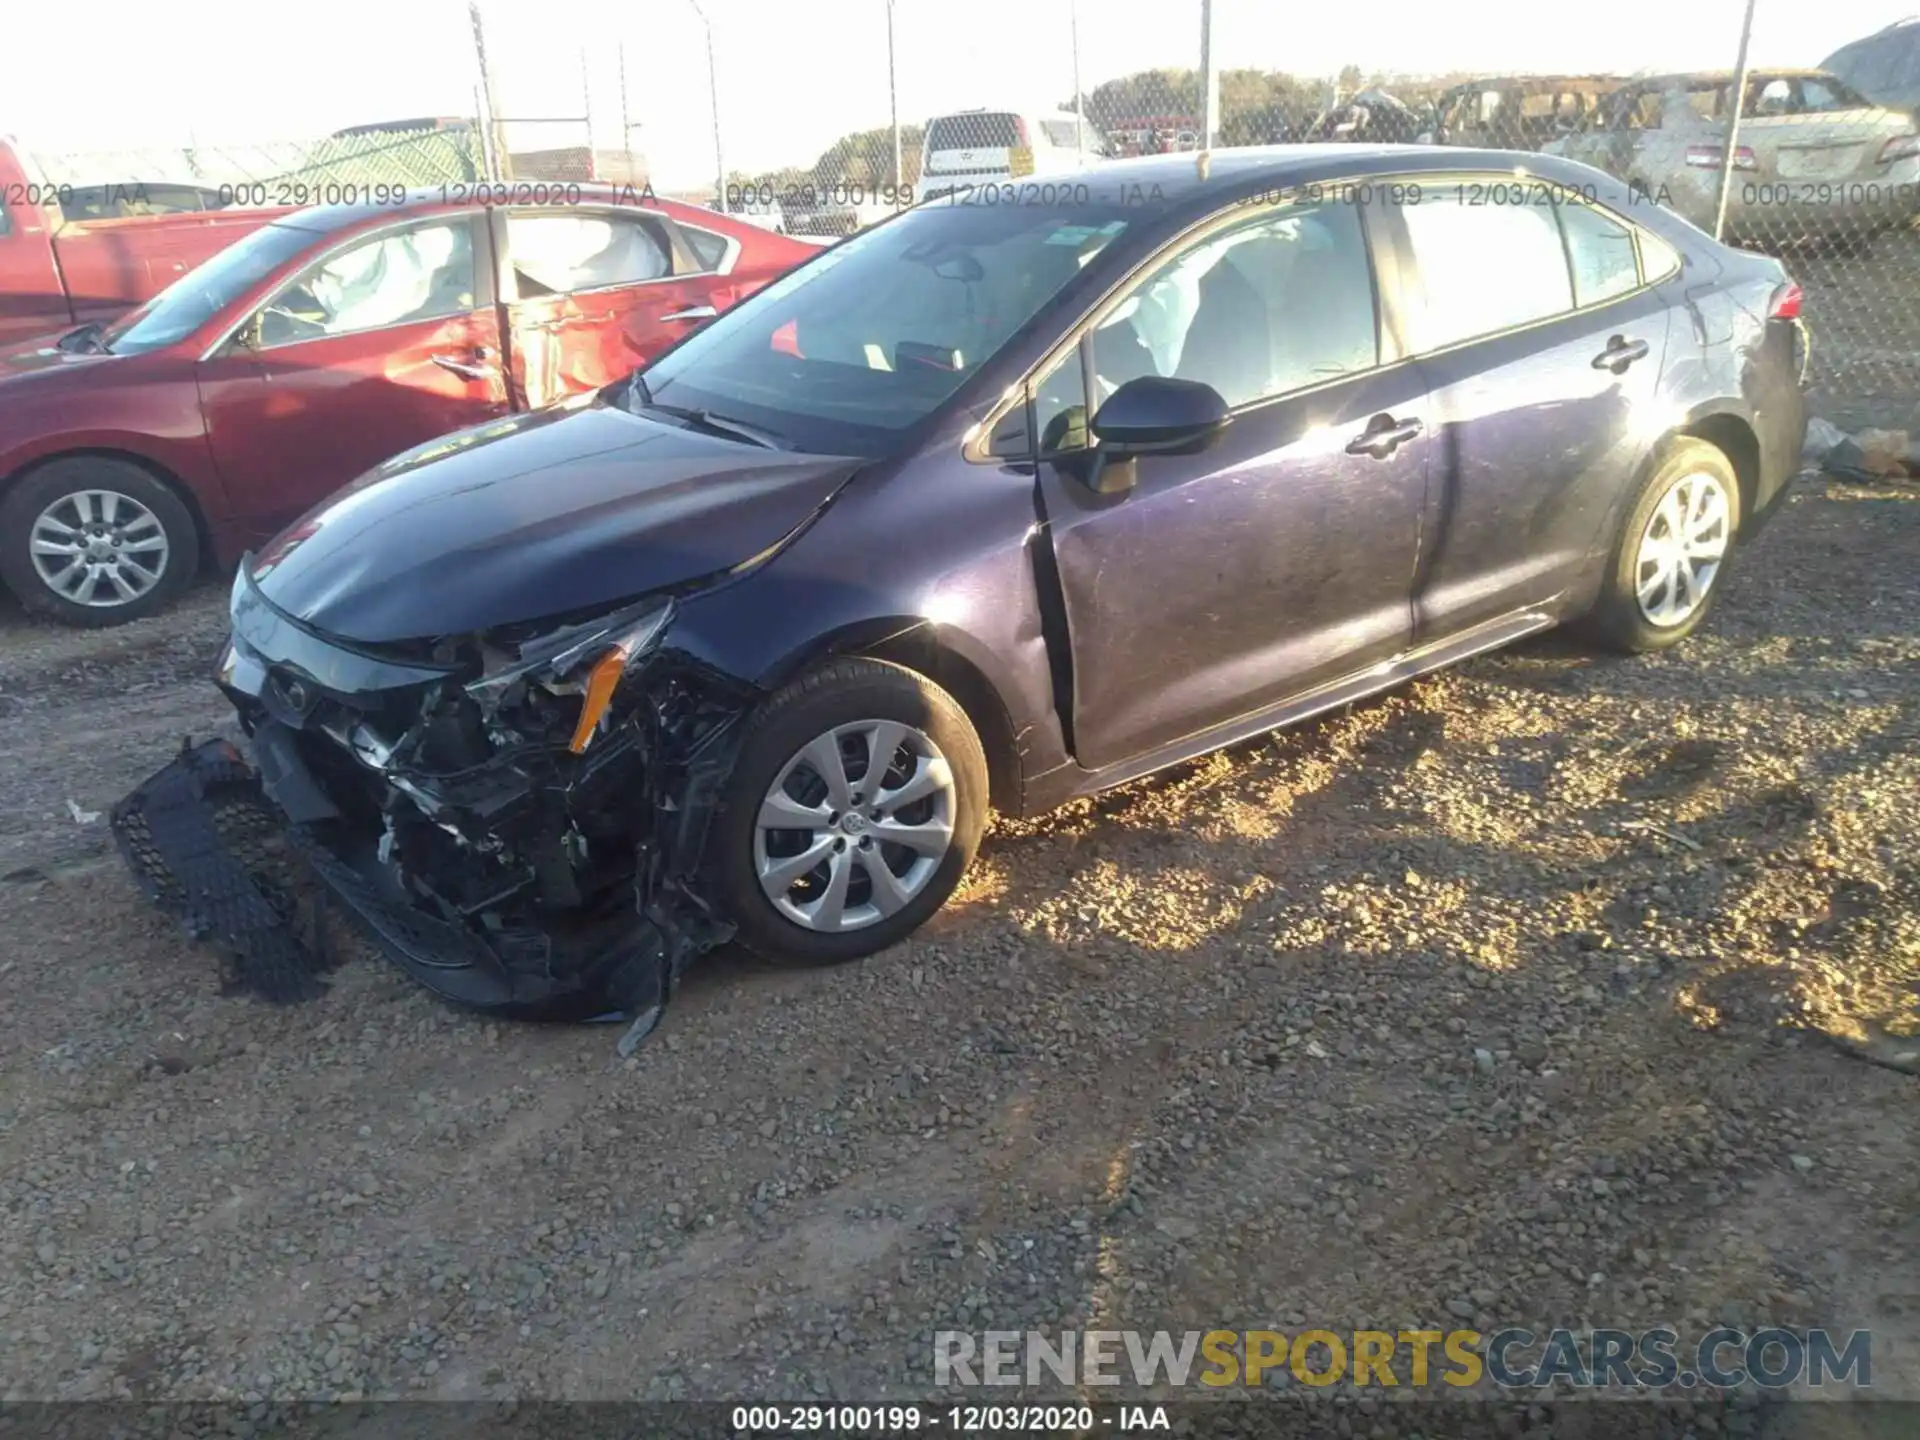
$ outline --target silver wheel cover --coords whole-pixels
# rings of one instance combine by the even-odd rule
[[[1700,609],[1719,573],[1731,540],[1732,504],[1722,479],[1708,472],[1693,472],[1678,478],[1655,507],[1637,543],[1633,583],[1640,611],[1651,625],[1667,629],[1684,623]]]
[[[764,895],[782,916],[805,929],[832,934],[864,929],[900,911],[927,887],[952,845],[955,814],[955,784],[951,766],[931,737],[918,728],[896,721],[866,720],[840,725],[814,738],[783,765],[762,800],[754,829],[754,866]]]
[[[73,603],[93,608],[111,608],[137,601],[160,583],[170,558],[170,541],[158,517],[140,501],[114,490],[90,489],[71,492],[52,501],[33,522],[29,539],[30,556],[37,575],[50,592]]]

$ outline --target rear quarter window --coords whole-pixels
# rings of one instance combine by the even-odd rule
[[[1574,201],[1560,205],[1560,216],[1573,283],[1575,305],[1584,308],[1637,289],[1640,283],[1639,260],[1633,230],[1597,209]]]

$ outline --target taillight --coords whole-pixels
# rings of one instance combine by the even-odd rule
[[[1771,299],[1768,318],[1776,320],[1796,320],[1801,317],[1803,302],[1803,290],[1797,282],[1788,280],[1775,289]]]
[[[1707,145],[1689,146],[1685,154],[1685,164],[1691,167],[1719,170],[1725,166],[1725,150],[1723,146]],[[1758,168],[1755,154],[1750,147],[1742,146],[1735,151],[1733,168],[1737,170],[1754,170]]]
[[[1879,155],[1878,162],[1883,164],[1898,160],[1914,158],[1920,155],[1920,134],[1910,133],[1890,138],[1885,142]]]

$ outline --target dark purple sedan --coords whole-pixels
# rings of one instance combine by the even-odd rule
[[[240,569],[221,680],[250,736],[267,812],[403,968],[449,998],[512,1015],[630,1014],[642,1034],[691,958],[735,936],[764,955],[844,961],[899,941],[945,902],[975,854],[990,808],[1029,815],[1565,622],[1629,653],[1675,645],[1705,620],[1744,541],[1779,503],[1803,442],[1801,294],[1776,260],[1727,249],[1594,169],[1535,154],[1337,145],[1141,158],[1049,183],[994,186],[920,207],[821,253],[622,382],[564,407],[470,429],[395,458],[312,512]],[[184,755],[121,808],[122,840],[161,899],[172,866],[222,864],[193,798],[247,793],[249,767],[218,747]],[[258,873],[252,930],[207,902],[197,920],[244,951],[285,899]]]

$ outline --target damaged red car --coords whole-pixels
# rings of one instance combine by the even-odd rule
[[[369,203],[298,210],[251,231],[129,315],[0,353],[0,577],[28,609],[68,624],[103,627],[153,613],[190,582],[205,558],[227,566],[323,496],[392,455],[457,429],[595,390],[627,374],[817,250],[816,246],[628,187],[511,183],[473,195],[376,190]]]

